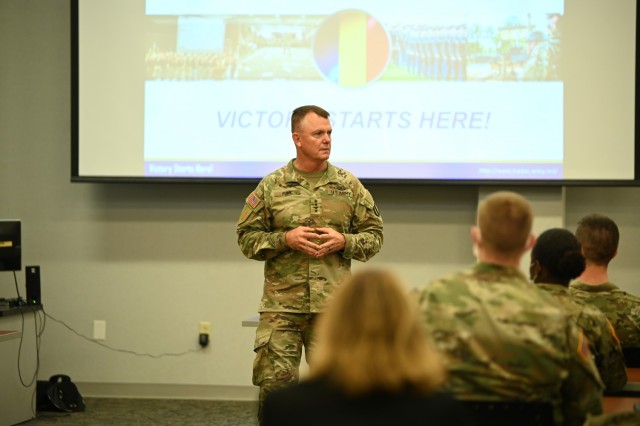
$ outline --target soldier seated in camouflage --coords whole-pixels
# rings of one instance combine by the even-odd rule
[[[570,294],[568,288],[570,281],[580,275],[585,270],[585,260],[581,253],[580,244],[572,233],[566,229],[554,228],[545,231],[539,236],[531,254],[530,277],[537,284],[539,288],[550,293],[562,306],[584,332],[589,341],[589,345],[607,392],[619,392],[627,382],[627,373],[621,346],[611,324],[607,318],[600,310],[577,299]]]
[[[512,192],[504,191],[491,194],[478,205],[477,226],[472,227],[471,234],[478,263],[468,270],[431,282],[422,289],[420,297],[421,309],[431,338],[447,358],[450,377],[445,387],[459,399],[465,400],[541,402],[553,405],[555,425],[582,425],[588,413],[597,414],[602,412],[602,383],[583,334],[553,298],[530,283],[518,268],[523,254],[535,244],[535,238],[531,233],[533,214],[529,203],[524,197]]]
[[[591,214],[582,218],[579,222],[575,234],[582,247],[582,252],[586,260],[586,270],[570,286],[570,291],[575,297],[600,309],[609,319],[612,324],[621,343],[623,350],[627,354],[640,350],[640,298],[624,291],[609,281],[608,270],[608,265],[617,254],[619,239],[619,231],[615,222],[609,217],[599,214]],[[640,357],[636,355],[636,358],[626,357],[627,366],[640,367]]]

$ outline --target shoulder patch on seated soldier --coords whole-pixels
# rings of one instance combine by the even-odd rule
[[[619,344],[621,343],[613,326],[610,321],[607,321],[608,324],[612,335],[615,341]]]
[[[577,351],[579,356],[580,356],[585,363],[588,363],[591,358],[591,353],[589,347],[587,338],[585,337],[583,332],[581,331],[580,330]]]

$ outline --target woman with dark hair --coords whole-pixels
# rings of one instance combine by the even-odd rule
[[[398,279],[389,271],[378,269],[368,269],[355,274],[337,289],[324,314],[319,318],[316,343],[310,363],[309,377],[298,384],[270,392],[265,399],[262,426],[316,426],[433,425],[467,426],[471,424],[462,406],[451,396],[438,390],[447,377],[442,357],[428,342],[416,301]]]
[[[589,342],[589,347],[593,355],[602,379],[608,392],[620,391],[627,381],[626,369],[620,343],[611,324],[605,315],[595,307],[585,304],[571,295],[568,289],[569,283],[584,271],[586,263],[581,251],[580,243],[570,231],[559,228],[554,228],[543,232],[538,238],[531,254],[530,277],[541,289],[550,293],[563,306],[565,310],[583,330]]]

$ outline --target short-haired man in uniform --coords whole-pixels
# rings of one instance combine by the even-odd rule
[[[294,109],[291,119],[292,138],[296,148],[296,158],[264,178],[247,198],[237,225],[238,244],[245,257],[265,262],[263,296],[259,308],[260,316],[254,347],[253,383],[260,387],[258,418],[260,419],[265,394],[273,389],[297,382],[302,348],[308,361],[313,355],[309,353],[314,322],[335,289],[350,274],[351,260],[367,261],[379,251],[383,243],[383,221],[370,193],[354,175],[329,163],[332,139],[332,128],[328,112],[318,106],[308,105]]]
[[[570,286],[570,290],[573,296],[600,309],[609,319],[615,330],[625,354],[627,366],[640,367],[640,298],[624,291],[609,281],[608,268],[610,262],[618,254],[619,230],[616,224],[611,218],[601,214],[589,214],[579,221],[575,234],[582,247],[582,253],[586,260],[586,269]]]

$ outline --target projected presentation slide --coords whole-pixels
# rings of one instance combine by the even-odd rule
[[[296,153],[290,138],[290,113],[298,105],[317,104],[330,111],[333,130],[331,162],[349,169],[360,178],[399,179],[563,179],[564,85],[561,77],[563,1],[450,0],[411,2],[411,7],[399,7],[394,1],[326,1],[319,3],[244,0],[240,2],[146,0],[147,17],[144,96],[144,175],[151,177],[261,177],[286,163]]]
[[[73,0],[77,7],[74,68],[74,95],[77,127],[72,135],[74,177],[81,179],[186,180],[260,179],[296,156],[290,129],[290,112],[300,105],[315,104],[329,111],[333,129],[331,163],[348,169],[361,179],[400,181],[545,181],[552,185],[570,181],[631,181],[635,180],[636,0],[617,0],[614,8],[609,0],[328,0],[316,3],[273,0],[244,0],[236,2],[211,0]]]

